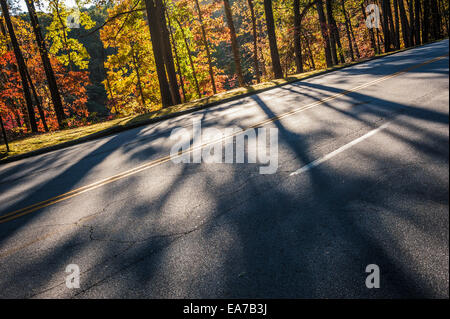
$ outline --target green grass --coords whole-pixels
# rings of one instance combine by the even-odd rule
[[[125,117],[86,126],[48,133],[39,134],[10,142],[10,152],[6,155],[6,146],[0,145],[0,158],[4,159],[38,150],[43,148],[55,146],[62,143],[82,141],[91,138],[103,136],[123,130],[145,124],[156,118],[169,116],[181,112],[217,104],[217,103],[230,101],[247,95],[264,91],[268,89],[283,85],[313,76],[313,75],[342,68],[372,59],[389,55],[412,48],[408,48],[392,52],[380,54],[374,57],[354,62],[338,65],[332,68],[317,70],[295,75],[290,75],[289,77],[235,89],[204,98],[141,115]]]

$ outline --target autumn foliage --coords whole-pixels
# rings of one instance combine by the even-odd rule
[[[43,4],[37,14],[40,30],[44,36],[44,42],[64,112],[64,123],[55,115],[55,91],[49,92],[49,69],[44,66],[36,35],[27,12],[12,10],[11,21],[28,73],[35,117],[39,131],[52,130],[89,124],[93,121],[151,112],[176,103],[177,99],[186,102],[242,86],[271,80],[277,77],[320,69],[339,63],[355,61],[381,53],[438,39],[448,35],[448,2],[440,0],[392,0],[374,1],[381,7],[383,28],[370,30],[366,25],[368,1],[356,0],[141,0],[76,0],[78,8],[68,8],[62,0],[28,1],[28,4]],[[0,113],[10,136],[22,136],[31,132],[29,116],[20,73],[3,14],[0,19]],[[76,12],[80,29],[74,29],[68,20]],[[157,12],[156,20],[149,24],[148,13]],[[100,119],[95,116],[98,111],[92,109],[92,104],[103,110]],[[158,38],[151,38],[152,31]]]

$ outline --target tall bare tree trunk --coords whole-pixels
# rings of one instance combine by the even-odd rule
[[[159,24],[160,19],[158,17],[158,13],[155,4],[153,0],[145,0],[146,9],[153,50],[157,74],[160,88],[161,96],[161,101],[164,108],[175,104],[172,99],[171,89],[169,87],[169,83],[167,79],[164,57],[163,56],[164,54],[162,46],[162,31]]]
[[[4,141],[6,149],[7,154],[10,150],[7,138],[6,132],[3,121],[1,114],[0,115],[0,123],[2,134]]]
[[[398,0],[398,4],[399,8],[402,31],[403,39],[406,47],[410,47],[411,45],[411,33],[409,24],[408,19],[406,15],[406,11],[404,5],[404,1],[402,0]]]
[[[172,51],[170,42],[165,13],[166,9],[162,1],[163,0],[154,0],[156,5],[156,9],[159,19],[159,24],[161,31],[162,43],[162,47],[164,55],[164,61],[169,82],[169,86],[173,104],[181,104],[181,99],[177,79]]]
[[[203,43],[204,44],[207,56],[209,72],[210,76],[211,84],[213,91],[214,94],[218,93],[217,92],[215,81],[211,55],[209,45],[207,39],[207,35],[203,20],[201,8],[199,2],[199,0],[195,0],[195,2],[199,18],[199,20],[201,27]]]
[[[414,45],[415,37],[415,26],[414,7],[414,1],[412,0],[407,0],[409,15],[409,40],[410,46],[413,46]]]
[[[420,0],[414,0],[414,7],[415,23],[414,27],[415,31],[415,45],[420,45],[421,43],[421,38],[420,34],[421,30],[421,23],[420,19],[421,5]],[[413,0],[409,0],[411,1]]]
[[[383,23],[384,43],[385,52],[390,52],[391,50],[391,32],[389,28],[389,18],[390,4],[390,0],[382,0],[382,9]]]
[[[261,83],[261,77],[259,68],[258,51],[258,41],[257,30],[256,19],[253,2],[252,0],[248,0],[248,3],[250,11],[252,24],[253,42],[253,54],[255,73],[257,83]]]
[[[394,0],[393,2],[394,6],[394,16],[395,30],[394,29],[395,38],[394,36],[395,42],[395,46],[397,50],[400,49],[400,22],[398,8],[398,0]]]
[[[325,54],[326,61],[327,67],[332,67],[333,63],[330,46],[330,42],[328,34],[327,25],[325,15],[324,13],[323,2],[322,0],[318,0],[316,4],[321,30],[321,32],[323,39]]]
[[[423,1],[423,5],[422,34],[422,43],[424,44],[428,42],[429,41],[430,25],[430,4],[431,6],[430,0],[425,0]]]
[[[174,37],[170,19],[171,18],[167,17],[168,24],[170,37],[171,39],[172,45],[174,49],[175,58],[176,64],[178,71],[180,82],[183,98],[182,103],[186,102],[186,94],[183,77],[179,58],[178,53],[177,44]]]
[[[293,6],[294,14],[294,41],[295,61],[298,74],[303,72],[303,61],[302,50],[301,39],[302,25],[302,21],[304,17],[308,11],[316,2],[316,0],[310,0],[306,5],[300,13],[300,0],[294,0]]]
[[[224,6],[224,10],[226,15],[227,23],[229,28],[231,40],[232,50],[234,59],[235,67],[235,72],[238,79],[239,85],[241,87],[245,85],[242,69],[239,49],[233,18],[230,4],[228,0],[223,0]]]
[[[297,73],[303,73],[303,62],[302,51],[300,34],[301,30],[300,4],[300,0],[294,0],[293,6],[294,14],[294,39],[295,61],[296,65]]]
[[[353,48],[352,38],[351,38],[349,22],[348,16],[345,7],[345,0],[341,0],[341,5],[345,23],[347,39],[349,46],[350,56],[352,61],[355,61],[354,53]]]
[[[26,71],[27,79],[29,83],[36,105],[38,109],[39,115],[43,125],[45,132],[48,132],[49,130],[46,120],[45,115],[40,99],[38,95],[35,87],[32,81],[28,68],[26,66]]]
[[[29,13],[30,19],[35,37],[38,47],[41,58],[49,87],[51,97],[53,106],[55,111],[59,128],[63,128],[67,125],[63,122],[66,118],[63,107],[61,98],[56,81],[56,78],[48,54],[44,38],[43,38],[40,26],[35,9],[34,4],[31,0],[25,0]]]
[[[197,94],[200,99],[201,96],[201,91],[199,85],[199,83],[197,77],[195,65],[193,61],[192,54],[183,28],[181,23],[177,18],[176,21],[182,33],[182,34],[186,48],[188,55],[188,57],[193,74],[194,81],[196,89]]]
[[[133,45],[132,47],[132,59],[134,68],[136,72],[138,88],[139,94],[141,99],[142,107],[142,111],[145,112],[146,112],[146,103],[145,98],[143,92],[142,84],[141,80],[140,71],[139,73],[140,66],[138,58],[138,52],[135,52],[134,47]]]
[[[38,131],[32,99],[28,82],[26,74],[26,67],[22,53],[14,31],[12,22],[9,13],[8,6],[6,0],[0,0],[2,10],[6,25],[8,30],[11,43],[15,56],[21,79],[22,87],[24,96],[26,103],[26,107],[28,115],[29,123],[32,132],[34,133]]]
[[[432,31],[433,39],[436,40],[440,38],[441,38],[441,17],[439,13],[438,3],[437,0],[430,0],[431,4],[432,25]]]
[[[325,0],[327,23],[329,38],[330,46],[333,62],[333,64],[337,64],[339,63],[337,55],[336,44],[335,32],[334,31],[332,21],[333,20],[332,11],[331,0]]]
[[[280,79],[283,78],[283,73],[280,60],[276,37],[274,17],[273,18],[272,0],[264,0],[264,5],[266,21],[268,35],[270,51],[271,55],[272,67],[273,72],[276,79]]]

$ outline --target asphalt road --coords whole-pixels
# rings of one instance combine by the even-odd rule
[[[24,160],[0,166],[0,297],[5,298],[275,298],[405,298],[412,297],[449,298],[449,82],[448,39],[278,88],[199,112]],[[278,129],[278,168],[275,174],[260,175],[260,164],[176,164],[167,159],[174,141],[168,138],[175,127],[191,127],[193,118],[201,121],[203,128],[262,127]],[[365,284],[368,264],[377,264],[381,270],[380,289],[368,289]],[[66,288],[66,267],[76,263],[81,270],[80,289]]]

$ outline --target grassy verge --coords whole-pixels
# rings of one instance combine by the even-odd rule
[[[4,145],[0,145],[0,163],[8,162],[14,160],[35,155],[101,137],[113,134],[124,130],[156,122],[198,110],[234,100],[253,94],[262,92],[270,89],[276,87],[308,78],[312,76],[329,72],[370,60],[411,49],[407,48],[392,52],[380,54],[370,58],[354,62],[338,65],[332,68],[318,70],[290,76],[286,78],[235,89],[200,99],[146,114],[135,116],[120,118],[87,126],[40,134],[10,142],[10,152],[6,154],[6,149]]]

